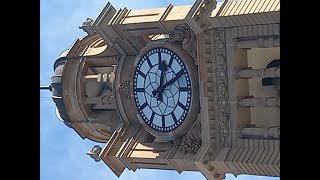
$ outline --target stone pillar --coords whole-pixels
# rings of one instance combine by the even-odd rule
[[[276,47],[280,47],[280,39],[278,38],[266,38],[264,39],[245,40],[240,40],[236,41],[236,47],[241,48],[261,48]]]
[[[280,68],[278,67],[271,67],[273,68],[257,69],[245,69],[241,70],[238,72],[238,76],[241,78],[251,78],[255,77],[266,78],[273,78],[280,77]]]
[[[239,102],[240,105],[246,107],[280,107],[280,98],[270,97],[266,98],[242,98]]]
[[[258,46],[257,44],[257,40],[244,40],[246,41],[242,40],[244,41],[238,41],[236,44],[237,47],[240,48],[253,48]]]
[[[98,75],[88,75],[86,76],[85,77],[86,82],[87,81],[91,80],[95,80],[96,81],[98,77]]]
[[[240,131],[241,135],[246,136],[254,136],[269,137],[273,137],[277,138],[280,137],[280,127],[276,127],[262,128],[256,127],[253,127],[249,128],[242,128]]]
[[[94,80],[98,82],[107,82],[112,83],[114,80],[114,74],[112,71],[111,73],[107,73],[94,75],[86,75],[84,78],[85,82],[89,81],[90,80]]]

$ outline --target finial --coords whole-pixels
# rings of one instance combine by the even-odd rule
[[[88,155],[97,162],[98,162],[102,159],[99,157],[99,155],[102,149],[99,145],[95,145],[94,147],[89,150],[86,154]]]
[[[48,86],[40,86],[40,90],[47,90],[47,89],[51,91],[52,91],[52,86],[50,85]]]
[[[87,33],[88,35],[89,33],[89,35],[94,33],[94,29],[92,27],[93,20],[91,18],[87,18],[85,22],[83,22],[83,24],[78,28],[81,29]]]

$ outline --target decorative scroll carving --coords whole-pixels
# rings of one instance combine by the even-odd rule
[[[94,147],[87,152],[87,156],[88,155],[97,162],[98,162],[102,159],[99,157],[99,155],[102,149],[99,145],[95,145]]]
[[[128,98],[129,99],[131,99],[130,83],[130,82],[131,81],[127,81],[123,83],[117,88],[117,92],[122,96],[124,96]]]
[[[180,139],[175,141],[175,143],[180,144],[180,150],[185,154],[189,152],[196,154],[197,152],[200,148],[202,143],[201,138],[201,126],[200,119],[197,119],[189,131]],[[181,141],[181,142],[178,141],[182,140]]]
[[[216,63],[216,67],[217,89],[217,111],[219,122],[218,130],[220,139],[220,145],[224,147],[228,147],[230,146],[228,141],[226,140],[230,134],[229,125],[229,101],[228,92],[227,65],[225,57],[225,39],[224,30],[220,29],[215,29],[213,30],[214,36],[214,47]]]
[[[183,49],[189,53],[195,60],[196,58],[196,53],[197,55],[196,48],[196,36],[192,30],[191,30],[187,24],[181,24],[177,26],[176,26],[173,32],[173,35],[169,37],[169,41],[172,42],[177,42],[181,44]]]

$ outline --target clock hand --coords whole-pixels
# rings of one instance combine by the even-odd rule
[[[164,60],[159,64],[159,70],[161,70],[160,82],[160,86],[159,86],[160,88],[163,84],[163,81],[164,73],[167,69],[167,66]],[[161,102],[163,101],[162,94],[163,93],[159,93],[157,100],[161,101]]]
[[[172,84],[181,77],[184,73],[184,69],[181,69],[176,75],[176,76],[169,81],[164,84],[163,86],[159,86],[156,90],[152,91],[152,93],[154,96],[158,93],[162,93],[164,89],[165,88]]]
[[[172,84],[181,77],[184,73],[184,69],[181,69],[176,75],[174,78],[164,84],[162,88],[164,89],[165,88]]]

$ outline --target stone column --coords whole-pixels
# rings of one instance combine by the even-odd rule
[[[242,98],[239,102],[240,105],[246,107],[280,107],[280,98],[273,97],[270,97],[266,98]]]
[[[245,69],[241,70],[238,72],[238,76],[241,78],[251,78],[255,77],[266,78],[275,78],[280,77],[280,67],[272,67],[274,68],[257,69]]]
[[[241,48],[261,48],[276,47],[280,47],[280,38],[264,38],[266,39],[262,39],[244,40],[240,40],[236,41],[236,47]]]
[[[250,128],[242,128],[240,131],[241,135],[246,136],[253,136],[270,137],[280,137],[280,127],[272,127],[266,128],[252,127]]]
[[[85,77],[86,82],[87,81],[91,80],[95,80],[96,81],[97,80],[99,75],[88,75],[86,76]]]
[[[114,81],[114,74],[112,71],[111,73],[107,73],[94,75],[86,75],[84,78],[85,82],[89,81],[90,80],[94,80],[98,82],[108,82],[110,83]]]

